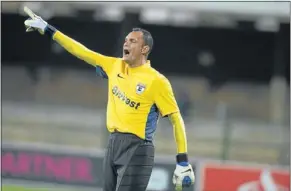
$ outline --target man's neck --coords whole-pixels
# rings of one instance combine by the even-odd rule
[[[129,67],[133,68],[141,66],[145,64],[146,64],[147,60],[146,59],[142,59],[140,60],[136,60],[135,62],[127,64],[129,65]]]

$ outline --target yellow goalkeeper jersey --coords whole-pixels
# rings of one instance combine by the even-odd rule
[[[115,131],[134,134],[143,139],[152,140],[154,133],[156,130],[158,120],[160,115],[163,117],[173,113],[179,112],[172,88],[167,78],[151,67],[150,61],[141,66],[133,68],[129,67],[121,58],[109,57],[92,51],[75,41],[72,43],[73,40],[57,31],[53,38],[61,44],[70,52],[75,55],[82,55],[80,58],[92,65],[96,67],[97,70],[103,77],[108,79],[108,93],[107,116],[107,127],[110,133]]]

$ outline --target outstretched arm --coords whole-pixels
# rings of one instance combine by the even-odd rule
[[[25,21],[25,25],[27,28],[26,32],[29,32],[37,30],[38,31],[42,34],[45,34],[49,36],[54,40],[57,42],[64,48],[73,55],[86,62],[92,65],[93,66],[98,66],[102,68],[107,73],[109,73],[113,65],[117,59],[117,58],[105,56],[103,55],[90,50],[80,43],[69,37],[56,29],[52,26],[50,25],[40,17],[33,13],[29,8],[25,7],[24,11],[32,18]]]
[[[108,65],[113,63],[116,59],[117,58],[105,56],[96,52],[93,51],[85,47],[85,46],[71,38],[61,32],[57,30],[53,33],[53,34],[52,38],[59,44],[69,52],[73,55],[86,62],[92,65],[93,66],[100,66],[104,68],[106,68],[106,64]]]

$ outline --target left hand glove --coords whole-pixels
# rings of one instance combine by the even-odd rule
[[[172,179],[175,186],[175,190],[177,191],[181,191],[183,188],[184,187],[189,187],[194,184],[195,179],[194,172],[191,165],[187,163],[185,165],[184,161],[183,163],[177,164],[174,172],[173,179]]]

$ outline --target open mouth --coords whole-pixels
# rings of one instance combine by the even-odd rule
[[[125,49],[124,50],[124,55],[129,55],[130,54],[129,50]]]

